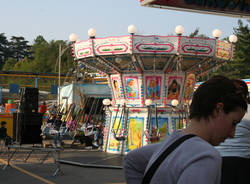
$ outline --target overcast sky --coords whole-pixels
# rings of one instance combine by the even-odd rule
[[[78,35],[79,40],[83,40],[88,39],[87,30],[92,27],[96,29],[97,33],[97,37],[116,36],[127,35],[127,28],[130,24],[134,24],[137,28],[137,34],[150,35],[154,34],[165,35],[174,34],[175,27],[178,25],[183,25],[185,30],[184,35],[188,35],[197,28],[201,28],[199,33],[212,37],[212,30],[216,28],[222,30],[222,37],[227,37],[233,33],[233,27],[237,27],[238,18],[233,18],[221,16],[200,14],[153,8],[143,7],[140,5],[139,0],[40,0],[1,0],[0,13],[1,22],[0,33],[5,33],[8,39],[12,36],[22,36],[31,43],[38,35],[42,35],[47,41],[54,40],[68,40],[69,34],[74,33]],[[242,19],[243,23],[247,24],[246,20]]]

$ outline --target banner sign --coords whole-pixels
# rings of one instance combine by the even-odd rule
[[[86,40],[88,41],[84,41],[76,42],[74,45],[74,52],[76,59],[79,59],[87,57],[93,56],[93,53],[92,44],[91,40]]]
[[[131,53],[131,36],[122,36],[120,37],[116,37],[100,38],[96,38],[94,41],[94,47],[96,55],[105,55],[122,54]]]
[[[170,54],[177,53],[178,45],[178,37],[176,36],[141,36],[135,35],[133,38],[133,52],[136,53],[149,53]]]
[[[223,41],[219,41],[218,39],[217,46],[216,57],[227,60],[229,60],[231,55],[231,44]]]
[[[187,55],[192,55],[209,56],[213,56],[215,52],[216,40],[214,39],[207,39],[197,38],[181,37],[180,44],[180,54]]]

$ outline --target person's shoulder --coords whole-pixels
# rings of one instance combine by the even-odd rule
[[[186,149],[185,154],[191,156],[195,153],[196,155],[203,156],[209,156],[217,158],[220,157],[220,153],[210,144],[206,141],[197,136],[196,136],[191,139],[187,140],[185,144],[183,144],[183,149]]]

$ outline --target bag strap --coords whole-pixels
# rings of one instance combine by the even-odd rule
[[[163,151],[161,154],[151,166],[144,175],[143,179],[142,184],[149,184],[154,174],[158,168],[168,155],[173,151],[182,143],[186,140],[195,136],[196,135],[190,134],[186,135],[185,135],[178,139]]]

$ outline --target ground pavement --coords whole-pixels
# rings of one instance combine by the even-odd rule
[[[5,170],[2,169],[7,160],[7,154],[3,154],[3,152],[0,152],[0,183],[7,184],[22,184],[26,183],[33,184],[58,184],[56,183],[65,184],[67,183],[74,184],[84,183],[89,184],[120,184],[125,183],[124,175],[122,168],[122,161],[123,157],[120,155],[104,153],[97,150],[75,149],[69,148],[65,148],[61,153],[60,158],[61,164],[60,164],[62,172],[59,172],[57,176],[53,176],[54,173],[57,167],[53,162],[53,159],[50,157],[42,164],[39,163],[39,159],[43,155],[38,153],[31,155],[27,162],[24,162],[25,155],[27,155],[27,151],[21,151],[15,154],[11,162],[11,166],[7,166]]]

